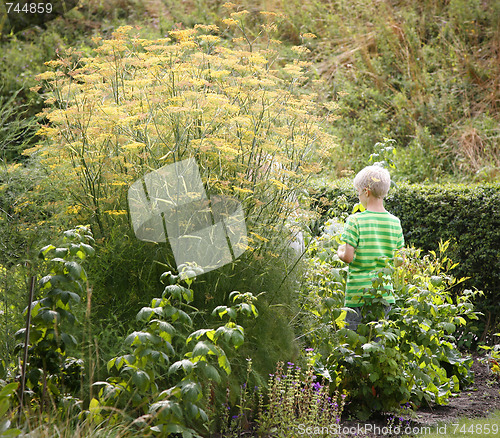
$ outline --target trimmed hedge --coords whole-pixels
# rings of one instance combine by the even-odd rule
[[[451,241],[449,257],[459,264],[454,273],[455,277],[471,277],[466,283],[466,287],[475,287],[485,292],[485,298],[480,304],[481,309],[500,316],[500,183],[483,183],[479,184],[448,184],[444,185],[402,184],[392,188],[385,202],[386,209],[400,218],[407,246],[411,244],[426,251],[437,250],[439,239]],[[329,217],[336,216],[345,216],[352,211],[353,205],[359,202],[351,180],[343,179],[329,184],[323,182],[315,184],[313,191],[321,217],[317,227]]]

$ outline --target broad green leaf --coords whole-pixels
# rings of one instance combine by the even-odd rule
[[[95,249],[91,246],[87,244],[83,243],[81,243],[80,246],[84,251],[86,255],[90,256],[94,255],[95,251]]]
[[[149,333],[141,331],[134,331],[134,332],[127,336],[128,337],[124,340],[125,345],[131,346],[145,344],[143,343],[151,342],[155,341],[155,336]]]
[[[182,300],[183,289],[185,289],[183,287],[177,284],[173,285],[170,285],[166,286],[162,295],[162,297],[171,297],[176,299],[180,301]]]
[[[42,248],[39,253],[39,257],[45,259],[48,253],[52,250],[56,248],[54,245],[50,244]]]
[[[65,333],[61,333],[61,339],[65,346],[70,348],[75,346],[77,345],[77,341],[75,337],[72,335]]]
[[[371,374],[370,372],[369,378],[371,382],[376,382],[379,378],[379,374],[376,372],[372,372]]]
[[[191,419],[197,419],[195,418],[199,417],[199,409],[194,403],[186,402],[185,405],[185,411],[187,415],[187,417]]]
[[[216,368],[213,366],[204,361],[200,361],[195,364],[195,368],[203,374],[203,377],[216,382],[219,383],[221,379],[220,375]]]
[[[231,369],[230,364],[225,354],[223,353],[219,355],[218,359],[218,363],[219,365],[226,373],[228,376],[231,372]]]
[[[85,281],[87,278],[85,271],[82,266],[78,263],[73,261],[70,261],[65,263],[65,268],[70,277],[74,280],[80,280],[78,279]]]
[[[192,351],[193,358],[195,358],[201,356],[205,356],[208,354],[216,354],[214,351],[214,347],[211,343],[203,341],[199,341],[195,346]]]
[[[240,347],[244,342],[244,336],[239,330],[235,329],[232,334],[231,337],[232,342],[235,347],[236,348]]]
[[[34,320],[40,319],[46,323],[56,323],[59,321],[60,317],[58,312],[52,310],[46,309],[42,309]]]
[[[149,375],[145,372],[141,370],[136,370],[132,375],[132,380],[135,385],[140,389],[138,390],[144,391],[149,387],[150,381]]]
[[[5,415],[8,410],[10,406],[10,403],[8,398],[3,398],[1,399],[0,400],[0,418],[1,418]]]
[[[209,339],[213,340],[214,336],[215,330],[211,329],[200,329],[190,334],[188,338],[187,339],[186,344],[188,344],[191,340],[195,339],[197,340],[203,336],[206,335]]]
[[[147,307],[143,307],[138,313],[136,317],[138,321],[146,322],[150,320],[153,315],[160,316],[162,315],[163,311],[164,310],[160,307],[155,308]]]
[[[212,315],[218,314],[221,319],[227,312],[228,310],[228,307],[226,306],[217,306],[212,313]]]
[[[19,383],[17,382],[13,382],[8,384],[7,385],[0,389],[0,398],[7,397],[13,395],[19,386]]]
[[[183,399],[188,401],[191,402],[195,402],[199,400],[202,396],[202,392],[201,388],[199,384],[195,382],[190,382],[188,383],[182,384],[182,393]]]
[[[176,373],[181,367],[187,375],[192,371],[194,365],[191,361],[187,359],[183,359],[183,360],[178,361],[171,365],[169,369],[169,374]]]

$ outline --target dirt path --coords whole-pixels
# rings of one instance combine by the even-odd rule
[[[449,399],[449,405],[420,408],[416,412],[414,418],[401,424],[401,430],[406,426],[416,430],[434,426],[440,423],[450,423],[464,417],[471,418],[486,417],[496,411],[500,411],[500,378],[492,374],[486,363],[475,358],[472,368],[475,376],[474,383],[455,397]],[[341,422],[342,429],[346,432],[342,437],[373,438],[384,436],[391,436],[390,429],[391,423],[393,428],[399,424],[387,418],[370,419],[366,422],[346,421]]]
[[[464,390],[456,397],[451,398],[449,405],[423,409],[417,411],[417,421],[423,424],[435,424],[438,422],[448,422],[461,417],[475,418],[476,417],[485,417],[496,411],[500,410],[500,381],[498,377],[493,375],[486,364],[475,358],[472,368],[475,375],[475,380],[471,387]]]

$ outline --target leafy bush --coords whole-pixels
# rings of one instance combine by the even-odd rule
[[[94,385],[102,387],[99,393],[99,400],[93,399],[88,410],[92,420],[99,423],[111,413],[111,418],[118,415],[112,411],[108,412],[105,407],[127,409],[154,433],[164,436],[181,432],[185,437],[196,436],[208,426],[208,416],[206,412],[207,396],[213,385],[221,382],[221,377],[218,370],[212,365],[213,361],[228,375],[232,370],[225,352],[226,347],[238,348],[244,343],[244,328],[235,322],[239,314],[256,318],[257,312],[252,294],[233,292],[230,296],[233,306],[217,306],[212,312],[221,318],[228,317],[229,321],[224,325],[217,328],[204,328],[192,332],[192,320],[189,315],[197,310],[190,306],[195,293],[189,288],[193,278],[184,278],[189,268],[185,267],[177,276],[168,272],[162,275],[162,281],[169,283],[165,288],[162,297],[153,299],[150,307],[143,307],[136,317],[147,326],[144,330],[131,332],[123,342],[132,352],[112,359],[108,362],[108,370],[116,373],[117,377],[111,377],[105,382],[98,382]],[[188,287],[181,286],[183,278]]]
[[[27,380],[27,388],[37,396],[42,407],[50,400],[56,403],[63,394],[74,392],[80,388],[82,373],[82,361],[67,354],[78,345],[78,340],[65,328],[72,326],[76,319],[72,309],[72,303],[79,303],[82,295],[86,294],[86,272],[80,263],[95,252],[90,244],[93,239],[87,227],[79,227],[65,232],[62,244],[57,247],[50,244],[40,250],[40,256],[49,266],[49,273],[39,280],[39,293],[47,294],[31,303],[31,317],[28,344],[29,363],[25,365],[26,374],[22,377]],[[22,341],[18,348],[25,348],[26,327],[16,332],[16,337]]]
[[[472,360],[457,353],[457,336],[469,320],[478,319],[471,302],[475,294],[469,290],[455,295],[452,289],[464,279],[456,280],[450,273],[454,266],[447,256],[448,243],[440,244],[440,252],[421,257],[421,251],[408,249],[404,258],[398,261],[399,266],[395,269],[389,266],[381,271],[373,280],[372,299],[367,299],[363,307],[363,319],[356,332],[344,327],[345,316],[349,309],[342,307],[346,278],[344,269],[336,254],[341,227],[329,222],[324,234],[311,245],[310,267],[303,290],[305,338],[308,345],[315,347],[317,352],[316,363],[317,373],[329,379],[335,389],[348,391],[347,407],[365,420],[375,411],[393,411],[409,401],[417,405],[427,402],[445,404],[451,394],[471,382],[470,368]],[[381,293],[384,283],[394,279],[396,303],[386,316],[385,303]],[[330,278],[322,276],[327,270],[332,273]]]
[[[9,412],[9,408],[11,407],[11,400],[16,392],[19,385],[19,382],[13,382],[0,387],[0,436],[5,437],[13,437],[18,436],[21,432],[20,430],[11,426],[11,416]]]
[[[265,239],[278,232],[284,220],[296,207],[295,202],[307,176],[319,168],[310,159],[321,143],[323,152],[334,146],[332,138],[323,131],[316,116],[319,110],[311,95],[302,93],[299,86],[309,80],[306,62],[296,60],[275,71],[276,52],[270,48],[259,49],[255,41],[248,47],[239,49],[229,48],[224,44],[217,26],[201,26],[170,32],[168,38],[152,41],[129,35],[131,27],[122,27],[114,33],[113,39],[100,41],[92,56],[85,57],[77,53],[48,63],[54,70],[39,75],[51,91],[47,102],[55,105],[44,113],[50,122],[42,131],[51,139],[43,150],[43,161],[52,169],[51,174],[59,179],[98,227],[96,231],[103,234],[115,215],[126,215],[125,188],[148,171],[190,156],[197,159],[209,193],[231,194],[241,200],[252,232]],[[245,11],[233,14],[226,24],[239,26]],[[270,22],[266,43],[272,45],[273,22]]]

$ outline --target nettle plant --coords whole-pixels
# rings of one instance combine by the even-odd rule
[[[262,12],[259,17],[262,22],[260,35],[249,34],[245,23],[248,12],[240,10],[224,20],[225,30],[213,25],[202,25],[169,32],[167,37],[155,40],[144,39],[130,26],[119,27],[108,40],[95,38],[96,48],[86,56],[72,50],[66,56],[46,63],[54,70],[38,75],[46,91],[48,108],[42,114],[45,125],[39,132],[47,136],[46,146],[37,146],[44,162],[69,190],[76,205],[85,209],[102,231],[110,218],[126,214],[126,186],[151,170],[192,156],[197,160],[208,193],[222,193],[236,197],[243,203],[247,220],[256,241],[276,235],[276,231],[297,208],[297,201],[308,177],[320,169],[319,162],[330,154],[335,145],[333,137],[323,130],[322,124],[332,119],[335,108],[329,104],[317,104],[317,94],[312,91],[317,80],[309,69],[310,63],[300,60],[307,47],[298,45],[291,52],[296,57],[289,62],[279,58],[274,48],[280,42],[272,38],[278,31],[276,14]]]
[[[57,401],[66,394],[71,394],[80,387],[83,370],[83,361],[67,354],[79,343],[70,330],[76,320],[73,308],[87,292],[87,275],[81,263],[95,252],[91,245],[93,238],[89,228],[85,226],[79,226],[74,229],[64,231],[62,241],[57,246],[50,244],[42,248],[39,253],[40,258],[45,261],[49,272],[39,280],[37,293],[40,297],[31,304],[31,322],[29,336],[28,362],[26,368],[27,388],[35,394],[43,405],[49,401]],[[24,343],[18,345],[17,350],[23,349],[26,332],[26,327],[16,332],[16,337]]]
[[[316,372],[329,379],[333,388],[348,392],[347,408],[364,420],[376,411],[393,411],[409,401],[417,406],[426,403],[446,404],[449,397],[471,382],[471,358],[462,356],[458,351],[458,338],[469,321],[478,318],[471,301],[478,292],[467,290],[460,292],[456,289],[465,279],[455,279],[450,273],[456,265],[446,256],[449,242],[440,242],[438,251],[422,256],[421,251],[407,248],[403,257],[396,257],[396,267],[388,265],[372,279],[371,299],[366,299],[363,308],[363,321],[355,332],[344,327],[344,318],[348,309],[342,308],[346,277],[343,265],[335,254],[340,228],[334,222],[326,224],[324,234],[309,246],[312,251],[307,279],[321,280],[319,288],[314,289],[309,281],[304,282],[304,309],[309,309],[304,319],[310,328],[306,336],[308,344],[317,348]],[[387,303],[382,296],[382,288],[389,281],[393,283],[397,303],[387,315],[384,309]],[[329,268],[331,273],[329,277],[324,274]]]
[[[149,307],[142,308],[137,315],[137,320],[145,325],[143,330],[133,332],[123,342],[129,353],[112,359],[108,362],[108,371],[113,375],[104,382],[94,384],[100,387],[98,398],[91,401],[88,413],[92,421],[99,423],[105,419],[112,421],[119,419],[124,412],[136,418],[135,423],[145,430],[163,436],[180,433],[187,437],[196,436],[207,431],[209,420],[206,408],[213,386],[221,381],[221,371],[227,375],[232,371],[226,352],[228,348],[236,349],[244,343],[244,328],[235,321],[241,314],[251,318],[259,316],[254,303],[256,299],[251,293],[232,292],[229,296],[232,306],[218,306],[213,311],[214,316],[229,319],[226,323],[216,328],[201,329],[191,332],[193,324],[191,317],[197,310],[189,304],[193,301],[194,293],[190,286],[193,280],[189,269],[199,274],[195,268],[180,266],[179,276],[166,271],[161,277],[162,282],[167,283],[161,298],[154,298]]]

